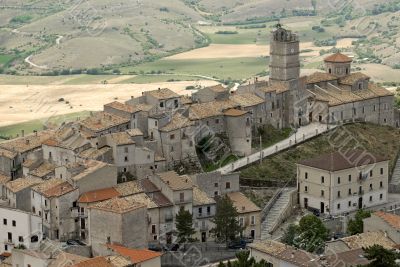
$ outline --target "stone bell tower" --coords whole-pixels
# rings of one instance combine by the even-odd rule
[[[290,31],[283,28],[281,24],[277,23],[276,30],[273,30],[270,45],[270,80],[272,83],[275,81],[285,82],[293,80],[298,79],[300,75],[300,60],[299,55],[300,53],[298,36]]]

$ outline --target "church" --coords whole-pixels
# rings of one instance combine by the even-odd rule
[[[270,120],[271,124],[277,128],[286,127],[299,127],[314,122],[333,124],[352,122],[368,122],[381,125],[400,127],[400,111],[394,107],[394,94],[370,80],[368,76],[360,72],[352,72],[352,59],[341,53],[337,53],[324,58],[325,72],[316,72],[307,76],[300,76],[300,41],[296,34],[278,24],[271,37],[270,63],[269,67],[270,71],[269,81],[256,81],[252,84],[243,85],[238,88],[237,94],[253,93],[267,101],[269,100],[275,102],[274,108],[280,109]]]

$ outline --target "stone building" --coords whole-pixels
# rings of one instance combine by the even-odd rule
[[[200,103],[210,102],[214,101],[225,100],[229,99],[230,93],[229,89],[219,84],[214,86],[203,88],[192,94],[192,98],[193,102]]]
[[[205,192],[201,190],[195,185],[193,188],[193,210],[192,215],[193,213],[194,228],[196,231],[195,237],[194,235],[193,238],[197,238],[200,242],[206,242],[214,239],[211,233],[211,231],[215,226],[212,220],[216,213],[216,201],[212,198],[208,196]]]
[[[5,187],[5,196],[4,201],[7,206],[18,209],[23,211],[30,212],[31,210],[31,187],[39,184],[45,182],[41,179],[37,178],[19,178],[12,181],[7,182],[4,187]]]
[[[143,248],[147,246],[147,238],[146,231],[142,231],[147,228],[147,215],[146,206],[140,203],[129,201],[125,198],[112,198],[112,199],[101,202],[89,207],[88,221],[89,227],[89,245],[92,246],[92,251],[94,256],[102,255],[106,255],[107,251],[107,244],[111,244],[116,243],[129,248]]]
[[[222,174],[219,172],[209,172],[207,173],[200,173],[193,176],[192,177],[193,182],[203,191],[210,197],[213,198],[217,196],[222,196],[228,193],[240,191],[239,179],[240,173],[234,173]]]
[[[322,155],[315,158],[301,161],[297,165],[297,180],[300,206],[303,208],[310,208],[318,211],[322,214],[336,215],[345,213],[386,203],[388,196],[388,186],[389,168],[387,159],[361,150],[349,150],[344,154],[339,152],[335,152]]]
[[[227,197],[233,202],[233,205],[236,209],[238,213],[238,220],[241,227],[243,227],[242,236],[247,237],[253,239],[260,239],[261,235],[261,209],[256,205],[241,192],[234,192],[230,193],[227,193]]]

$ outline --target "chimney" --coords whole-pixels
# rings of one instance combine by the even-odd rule
[[[30,141],[29,139],[26,139],[26,145],[29,145]]]
[[[22,129],[21,132],[21,136],[24,137],[24,129]]]

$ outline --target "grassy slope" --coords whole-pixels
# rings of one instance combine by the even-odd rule
[[[369,124],[354,124],[352,125],[347,125],[338,129],[334,134],[321,136],[300,145],[296,147],[267,158],[264,160],[262,165],[256,164],[241,170],[241,179],[279,180],[288,180],[296,177],[296,168],[295,163],[301,160],[316,156],[320,154],[336,150],[334,147],[343,147],[347,149],[352,147],[363,148],[372,153],[375,153],[381,156],[388,156],[390,159],[390,169],[394,166],[396,154],[400,151],[400,129]],[[339,138],[335,140],[338,136],[349,137],[350,141],[345,143],[346,138]]]

